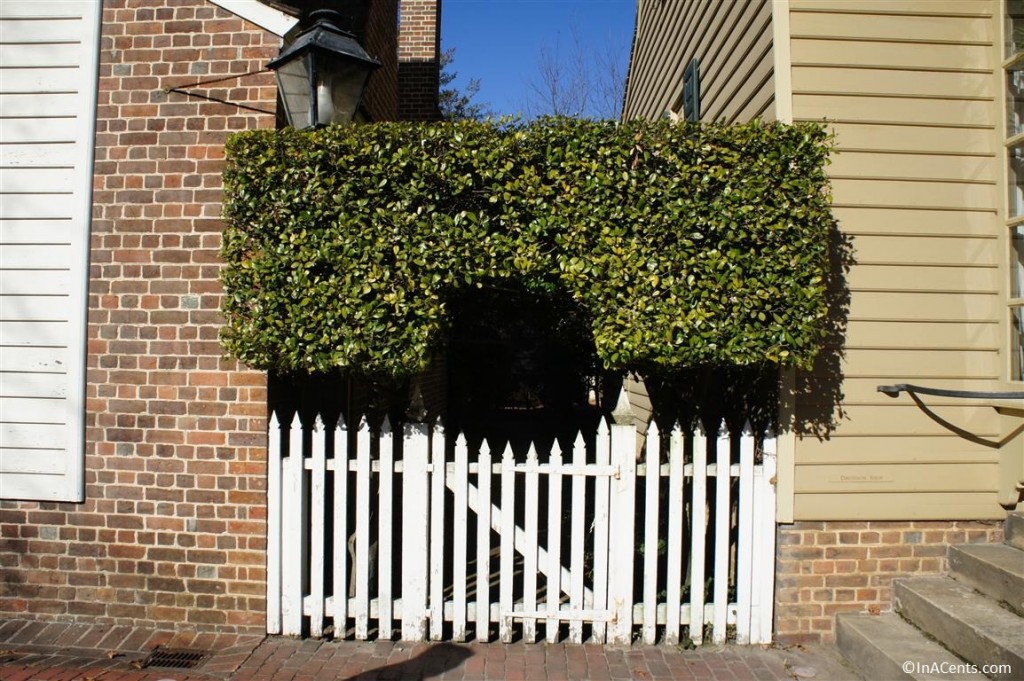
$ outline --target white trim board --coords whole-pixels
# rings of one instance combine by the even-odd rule
[[[278,36],[283,36],[298,22],[296,18],[262,3],[257,0],[208,0],[213,4],[234,14]]]

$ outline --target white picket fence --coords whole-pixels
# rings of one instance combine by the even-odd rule
[[[441,425],[406,424],[396,438],[387,423],[374,434],[363,419],[353,436],[342,422],[329,434],[320,423],[303,430],[297,417],[283,429],[273,416],[269,433],[267,630],[273,634],[392,639],[397,629],[402,640],[466,640],[471,626],[476,641],[521,639],[536,642],[540,625],[547,641],[678,643],[683,636],[700,645],[710,624],[712,641],[724,643],[732,626],[737,644],[771,642],[774,580],[775,439],[771,436],[717,434],[648,431],[644,455],[638,458],[634,425],[600,425],[589,454],[581,436],[564,455],[556,445],[542,456],[532,445],[524,460],[516,461],[510,447],[495,457],[484,445],[472,453],[461,436],[447,446]]]

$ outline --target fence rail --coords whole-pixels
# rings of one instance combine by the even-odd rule
[[[771,641],[774,580],[775,441],[773,436],[755,437],[747,427],[741,434],[661,431],[652,423],[639,456],[635,426],[601,423],[589,446],[580,435],[564,453],[557,442],[544,453],[532,445],[524,457],[516,457],[510,446],[494,454],[484,445],[471,449],[463,436],[448,440],[439,424],[408,423],[395,432],[387,422],[375,433],[363,419],[351,433],[344,422],[328,431],[320,420],[304,429],[297,416],[285,425],[271,419],[268,503],[268,632],[299,635],[416,640],[514,640],[559,640],[628,643],[632,641],[677,643],[684,637],[699,646],[708,634],[713,642],[764,643]]]

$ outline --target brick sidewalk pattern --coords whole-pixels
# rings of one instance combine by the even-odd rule
[[[474,681],[536,681],[603,680],[788,681],[804,678],[853,681],[861,678],[843,665],[831,648],[729,646],[682,650],[668,646],[615,647],[584,644],[480,644],[323,641],[270,637],[172,633],[122,627],[98,627],[18,621],[0,622],[0,679],[7,681],[396,681],[419,679]],[[212,650],[213,656],[195,670],[139,669],[141,660],[156,646]]]

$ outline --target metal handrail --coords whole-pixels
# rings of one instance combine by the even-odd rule
[[[893,385],[877,385],[877,391],[894,398],[899,396],[900,392],[916,393],[939,396],[972,399],[1024,399],[1024,391],[995,392],[989,391],[972,391],[932,388],[910,384],[897,384]]]

